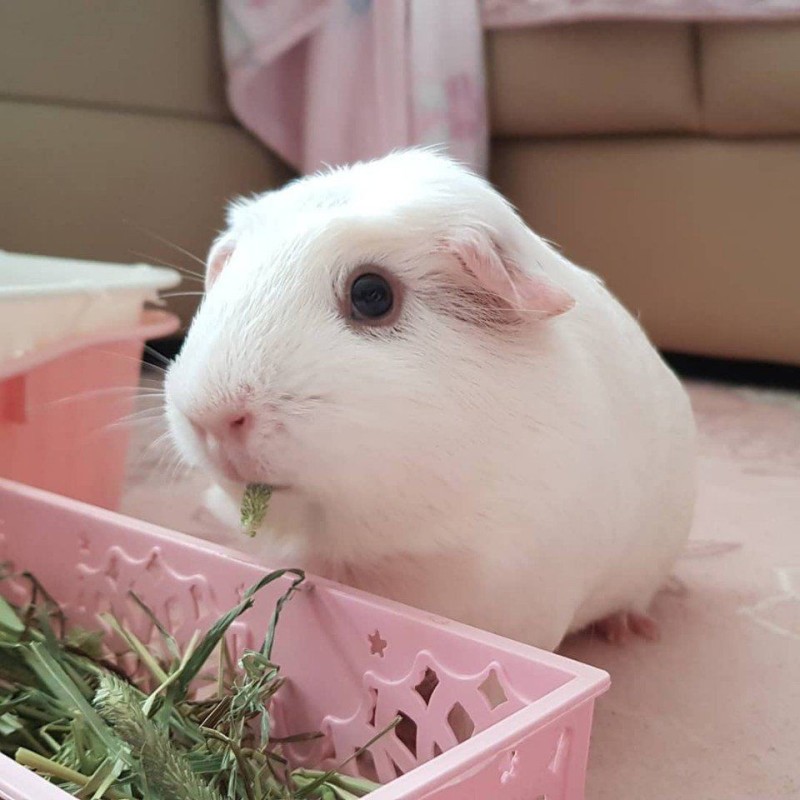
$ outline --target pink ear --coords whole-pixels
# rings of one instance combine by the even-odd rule
[[[469,228],[449,240],[446,247],[460,262],[467,272],[475,278],[484,290],[502,299],[508,306],[521,312],[529,312],[542,319],[553,317],[562,314],[574,306],[575,300],[568,292],[550,280],[538,266],[527,270],[522,268],[485,231]]]
[[[205,276],[205,287],[207,292],[211,288],[221,272],[227,264],[229,260],[234,248],[230,241],[216,243],[212,246],[207,259],[207,266]]]

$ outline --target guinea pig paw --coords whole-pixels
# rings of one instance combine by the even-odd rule
[[[628,625],[633,634],[641,638],[651,642],[655,642],[659,641],[661,637],[660,626],[658,622],[648,614],[635,612],[628,612]]]
[[[633,636],[654,642],[660,640],[660,628],[655,619],[644,613],[628,611],[626,612],[618,612],[595,622],[591,627],[592,631],[598,634],[607,642],[614,645],[626,645]]]

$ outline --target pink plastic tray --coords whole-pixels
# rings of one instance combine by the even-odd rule
[[[116,508],[120,498],[129,439],[129,426],[115,424],[131,413],[139,380],[142,350],[145,340],[167,335],[179,327],[177,318],[167,313],[151,311],[144,314],[140,325],[128,330],[97,333],[51,344],[22,357],[0,363],[0,476],[30,484],[107,508]]]
[[[304,588],[286,607],[278,631],[275,655],[289,681],[279,694],[274,714],[280,735],[320,729],[327,735],[313,750],[297,750],[288,754],[302,764],[325,758],[345,759],[402,711],[417,726],[413,751],[391,733],[371,748],[372,766],[385,786],[369,796],[374,800],[542,800],[577,800],[582,799],[594,701],[609,685],[609,677],[600,670],[311,576]],[[0,480],[0,560],[11,560],[16,568],[34,571],[77,623],[97,628],[96,612],[111,609],[147,641],[153,631],[126,595],[132,587],[185,642],[198,627],[204,630],[239,599],[240,593],[267,571],[233,551],[19,484]],[[63,800],[68,796],[9,759],[0,757],[0,795],[11,800]],[[256,605],[235,624],[233,648],[256,646],[283,583],[258,595]],[[466,716],[474,729],[471,738],[459,745],[451,723],[456,707],[464,731]],[[429,669],[439,680],[427,703],[415,689]],[[22,585],[4,585],[11,602],[24,600]]]

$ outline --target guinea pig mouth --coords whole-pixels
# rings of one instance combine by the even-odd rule
[[[246,476],[238,470],[232,462],[223,458],[218,458],[215,466],[229,482],[244,484],[250,482]]]
[[[256,470],[242,469],[223,453],[218,453],[209,458],[210,470],[218,480],[237,488],[242,488],[251,483],[259,483],[267,485],[273,493],[290,490],[291,486],[273,480]]]
[[[267,483],[266,481],[260,480],[250,474],[250,471],[242,469],[226,454],[221,449],[214,452],[206,454],[209,468],[216,478],[228,483],[239,486],[254,482]]]

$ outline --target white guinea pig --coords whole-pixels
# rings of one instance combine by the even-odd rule
[[[687,395],[635,322],[594,275],[573,265],[527,228],[508,203],[482,179],[430,150],[411,150],[295,181],[284,188],[232,204],[226,229],[210,252],[205,297],[166,381],[167,415],[174,439],[187,461],[211,473],[236,511],[246,482],[263,482],[275,488],[265,527],[255,540],[266,563],[290,563],[394,599],[552,650],[566,633],[600,621],[612,637],[626,630],[653,635],[646,609],[688,537],[694,501],[694,426]]]

